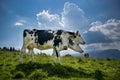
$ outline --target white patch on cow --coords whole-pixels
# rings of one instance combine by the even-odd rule
[[[48,49],[53,48],[53,40],[49,40],[42,45],[38,44],[39,45],[35,48],[41,49],[39,50],[44,50]]]
[[[24,43],[23,44],[25,48],[31,48],[32,49],[36,46],[35,41],[34,32],[33,34],[29,34],[28,32],[26,33],[27,35],[28,36],[24,37],[24,42],[23,40]]]

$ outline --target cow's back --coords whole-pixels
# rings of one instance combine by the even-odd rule
[[[44,45],[44,43],[49,42],[47,41],[53,40],[54,37],[53,32],[52,30],[37,30],[35,33],[38,38],[38,42],[40,45]]]

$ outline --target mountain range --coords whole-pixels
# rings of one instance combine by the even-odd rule
[[[105,58],[116,59],[120,59],[120,50],[114,49],[109,49],[107,50],[99,50],[88,52],[89,56],[89,57],[94,58]],[[77,53],[74,54],[71,55],[75,57],[80,56],[84,56]]]
[[[120,59],[120,50],[114,49],[111,49],[107,50],[102,50],[89,52],[89,56],[93,58],[105,58],[116,59]]]

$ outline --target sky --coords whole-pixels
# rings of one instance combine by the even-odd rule
[[[87,52],[97,50],[102,50],[115,49],[120,50],[120,4],[120,0],[0,0],[0,47],[4,47],[4,46],[8,47],[12,46],[18,49],[22,48],[23,38],[23,30],[26,29],[34,29],[32,28],[41,29],[51,29],[55,30],[56,29],[60,29],[74,31],[79,30],[82,36],[86,43],[86,45],[80,45],[85,52]]]

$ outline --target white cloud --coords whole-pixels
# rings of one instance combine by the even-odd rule
[[[53,14],[49,13],[48,9],[47,11],[43,10],[44,11],[37,13],[39,14],[36,14],[38,22],[38,26],[42,29],[52,29],[50,28],[55,29],[62,28],[62,29],[77,30],[75,29],[80,30],[86,29],[86,26],[87,28],[89,23],[88,19],[84,16],[84,11],[77,6],[76,4],[67,2],[64,4],[63,12],[62,10],[61,15],[57,14]]]
[[[112,19],[109,20],[103,24],[102,22],[98,21],[91,23],[92,27],[88,30],[93,32],[98,31],[102,33],[108,37],[109,39],[114,40],[118,40],[116,41],[120,40],[120,20]]]
[[[15,21],[14,26],[22,26],[27,22],[24,20],[20,20],[16,22]]]
[[[18,26],[22,26],[23,24],[19,22],[17,22],[13,25]]]
[[[73,3],[66,2],[64,5],[63,11],[62,14],[62,23],[63,23],[65,28],[70,29],[78,29],[83,30],[84,28],[84,31],[87,27],[88,29],[89,23],[88,19],[84,16],[84,11],[75,4]]]
[[[63,26],[60,20],[60,18],[58,14],[50,14],[48,10],[47,11],[43,10],[43,11],[37,14],[36,14],[38,22],[38,26],[42,29],[51,29],[49,28],[56,29],[64,27]]]
[[[120,50],[120,46],[118,45],[120,45],[120,41],[115,41],[117,42],[105,43],[94,43],[82,46],[82,47],[84,50],[89,52],[90,51],[103,50],[113,49],[117,49]]]

